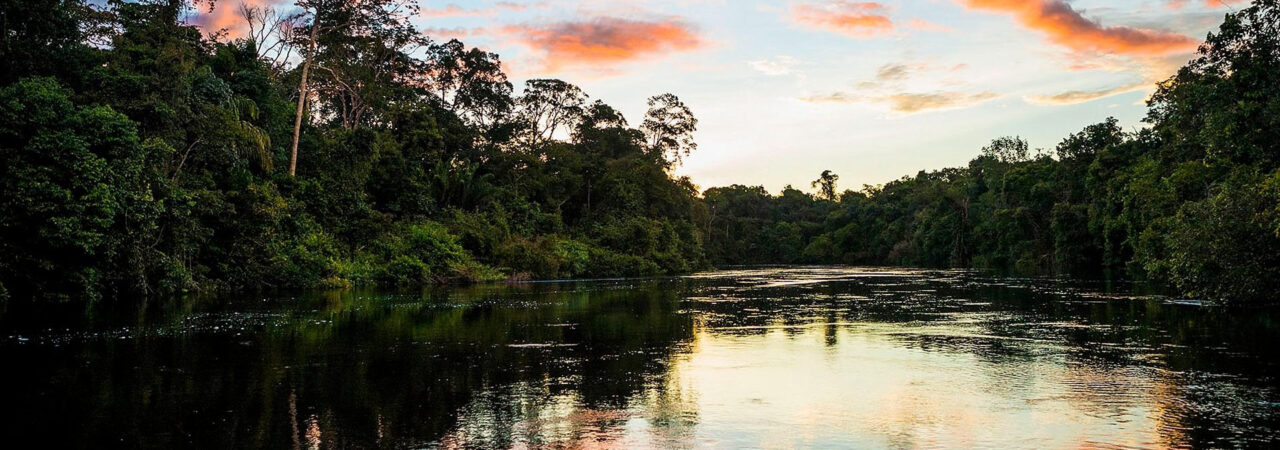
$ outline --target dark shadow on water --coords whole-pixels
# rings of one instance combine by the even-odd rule
[[[24,342],[6,341],[1,348],[9,369],[2,396],[8,418],[3,424],[4,436],[28,438],[31,444],[53,448],[122,447],[286,448],[320,442],[326,447],[400,447],[440,441],[458,426],[458,413],[482,392],[522,383],[522,405],[538,405],[538,399],[572,394],[579,408],[609,410],[624,406],[648,386],[659,386],[667,360],[691,335],[691,319],[680,311],[678,294],[655,283],[625,287],[569,284],[429,291],[417,296],[352,293],[304,296],[291,301],[215,300],[193,303],[130,323],[92,322],[97,332],[49,333]],[[480,403],[493,428],[524,414],[507,398]],[[467,443],[488,447],[510,445],[509,434],[497,433]]]

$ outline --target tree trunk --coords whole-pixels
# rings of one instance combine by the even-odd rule
[[[302,120],[307,99],[307,85],[310,65],[315,52],[317,36],[319,28],[317,10],[317,17],[313,21],[308,52],[303,64],[299,92],[299,97],[294,127],[289,169],[289,177],[295,176],[298,150]]]

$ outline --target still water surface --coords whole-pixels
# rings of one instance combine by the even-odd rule
[[[1110,294],[1087,283],[998,279],[957,272],[840,268],[790,268],[726,271],[672,279],[502,285],[405,293],[343,292],[284,298],[239,297],[180,301],[168,307],[110,315],[79,310],[36,314],[10,310],[0,317],[0,353],[6,382],[0,385],[1,431],[7,442],[54,448],[507,448],[553,447],[772,448],[1065,448],[1264,447],[1280,445],[1280,327],[1269,312],[1222,310],[1152,298]]]

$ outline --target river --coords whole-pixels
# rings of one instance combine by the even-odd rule
[[[859,268],[803,267],[720,271],[676,278],[533,283],[385,292],[359,290],[282,296],[242,295],[184,299],[141,308],[43,307],[36,311],[13,305],[0,318],[0,352],[7,381],[0,386],[1,433],[16,448],[537,448],[1072,448],[1263,447],[1280,445],[1280,325],[1270,311],[1225,309],[1117,292],[1099,283],[1035,279],[1005,279],[964,272]]]

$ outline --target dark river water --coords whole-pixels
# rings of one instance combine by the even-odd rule
[[[393,293],[366,292],[318,293],[289,298],[250,296],[187,300],[110,314],[76,307],[30,314],[13,305],[0,316],[2,440],[7,448],[648,448],[1061,448],[1272,447],[1280,445],[1280,326],[1269,312],[1219,309],[1155,298],[1105,293],[1102,285],[1040,280],[1011,280],[954,272],[842,268],[792,268],[717,272],[673,279],[519,284]]]

